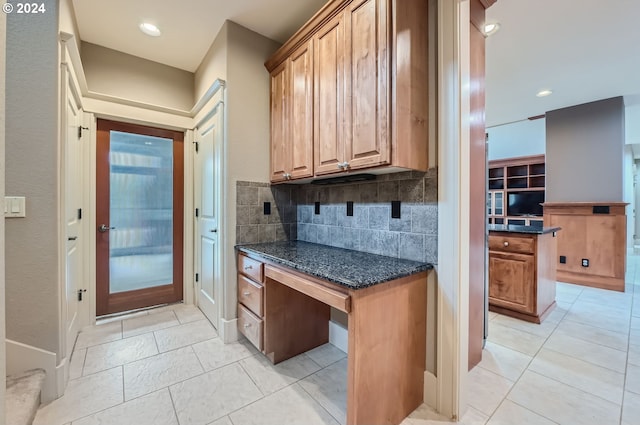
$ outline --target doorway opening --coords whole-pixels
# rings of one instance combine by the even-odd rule
[[[96,314],[100,316],[162,304],[177,302],[183,300],[183,230],[184,134],[180,132],[105,120],[97,120],[96,195]]]

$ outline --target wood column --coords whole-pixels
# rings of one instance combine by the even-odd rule
[[[485,288],[485,265],[487,252],[486,245],[486,186],[487,174],[485,130],[485,38],[483,30],[485,19],[485,10],[497,0],[471,0],[470,5],[471,24],[470,29],[470,77],[471,83],[470,104],[470,215],[469,288],[469,351],[468,358],[470,370],[482,360],[483,338],[484,334]]]

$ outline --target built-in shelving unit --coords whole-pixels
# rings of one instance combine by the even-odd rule
[[[509,215],[508,201],[510,193],[529,192],[541,193],[544,200],[545,184],[546,186],[545,171],[545,158],[543,154],[534,156],[518,157],[489,162],[488,173],[488,185],[487,212],[489,224],[505,224],[542,226],[543,222],[542,215]]]

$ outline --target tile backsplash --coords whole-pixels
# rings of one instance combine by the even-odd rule
[[[418,261],[437,263],[437,170],[433,169],[428,172],[405,172],[378,176],[373,182],[328,186],[302,185],[297,194],[297,238],[300,240]],[[391,218],[391,201],[401,201],[400,218]],[[347,216],[347,202],[353,202],[353,216]],[[315,202],[320,202],[320,214],[315,214]]]
[[[437,263],[437,169],[431,169],[428,173],[411,171],[378,176],[375,181],[326,186],[310,185],[289,185],[285,184],[270,186],[266,183],[237,182],[237,243],[253,243],[288,240],[299,240],[407,259]],[[400,218],[391,218],[391,201],[401,201]],[[271,215],[264,215],[264,202],[271,202]],[[347,202],[353,202],[353,216],[347,216]],[[315,214],[315,202],[320,204],[320,214]]]
[[[262,183],[238,181],[236,187],[236,243],[254,243],[295,240],[297,227],[297,210],[295,200],[295,195],[297,188],[290,185],[279,185],[271,186],[267,183]],[[264,207],[265,202],[270,203],[270,214],[265,214]]]

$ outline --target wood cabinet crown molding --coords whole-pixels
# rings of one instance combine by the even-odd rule
[[[311,39],[317,30],[330,21],[337,15],[343,11],[354,0],[332,0],[326,4],[297,31],[265,62],[265,66],[270,73],[279,65],[283,62],[299,47]]]

